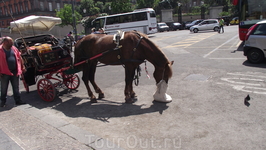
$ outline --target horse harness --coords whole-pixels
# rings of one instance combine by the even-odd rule
[[[133,48],[130,59],[122,59],[121,56],[121,52],[120,50],[122,46],[119,42],[124,39],[124,33],[126,33],[119,30],[117,34],[115,34],[113,40],[116,45],[116,46],[113,50],[115,51],[116,50],[118,51],[118,55],[117,56],[118,60],[120,60],[120,62],[125,69],[124,63],[127,62],[138,62],[142,63],[145,62],[145,69],[147,73],[146,66],[146,61],[144,61],[133,59],[134,54],[141,41],[143,38],[139,33],[135,32],[135,33],[139,38],[139,39],[135,47]],[[139,84],[139,78],[141,75],[141,68],[139,65],[136,70],[136,71],[135,75],[133,79],[136,86]]]
[[[98,58],[102,58],[104,55],[114,51],[118,51],[118,53],[117,57],[119,61],[120,62],[116,62],[112,64],[120,64],[125,68],[124,62],[138,62],[142,63],[145,62],[145,69],[148,77],[149,79],[149,77],[146,66],[146,61],[139,60],[135,59],[133,59],[134,54],[137,49],[137,48],[140,44],[140,43],[143,38],[139,33],[135,32],[134,32],[139,38],[139,39],[135,47],[133,48],[130,59],[125,59],[121,58],[121,51],[122,45],[120,45],[120,41],[123,40],[124,34],[124,32],[120,31],[118,31],[118,33],[114,35],[114,36],[113,40],[116,45],[116,47],[112,49],[105,51],[97,55],[92,57],[85,60],[87,64],[89,60],[97,59]],[[139,76],[141,76],[141,69],[139,65],[136,70],[136,75],[135,75],[133,80],[135,81],[135,85],[137,86],[139,82]],[[108,66],[106,65],[97,65],[97,67]]]

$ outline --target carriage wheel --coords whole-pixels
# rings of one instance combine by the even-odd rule
[[[68,89],[74,90],[78,88],[80,84],[80,79],[78,75],[79,74],[73,74],[67,75],[69,74],[64,74],[63,77],[63,82]]]
[[[44,101],[48,101],[49,102],[54,100],[56,95],[56,91],[54,86],[52,82],[50,80],[46,79],[40,79],[37,84],[37,87],[38,93],[40,96]]]
[[[25,89],[28,94],[29,92],[29,87],[25,80],[23,73],[21,76],[21,79],[23,83]]]

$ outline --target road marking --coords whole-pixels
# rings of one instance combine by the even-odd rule
[[[240,91],[251,93],[260,94],[265,94],[266,96],[266,91],[265,82],[266,76],[264,76],[258,75],[262,73],[249,73],[245,74],[241,73],[227,73],[227,75],[231,75],[233,77],[228,77],[222,78],[220,79],[226,83],[218,82],[217,84],[227,85],[232,86],[233,89]]]
[[[191,38],[180,41],[177,42],[172,44],[165,47],[162,48],[176,47],[179,47],[186,48],[205,39],[206,39],[214,35],[216,35],[216,33],[213,33],[209,34],[201,34],[191,37]]]
[[[246,76],[253,77],[262,78],[266,78],[266,76],[259,76],[254,73],[253,74],[249,74],[237,73],[228,73],[226,74],[233,75]]]
[[[261,84],[257,84],[244,82],[244,81],[245,81],[248,79],[240,78],[221,78],[221,80],[231,83],[236,84],[240,84],[252,86],[261,86]],[[238,80],[243,81],[243,82],[238,82],[233,80]],[[252,81],[251,79],[250,81]],[[254,80],[255,82],[255,79]]]
[[[228,43],[237,37],[239,35],[237,35],[232,38],[228,40],[224,43],[214,49],[207,54],[206,53],[203,57],[205,58],[209,56],[211,54],[219,49],[219,48]]]
[[[231,50],[233,47],[238,48],[241,43],[241,40],[240,42],[238,41],[236,40],[230,47]],[[238,42],[238,44],[236,43]]]
[[[238,59],[236,60],[247,59],[245,58],[208,58],[210,59],[214,59],[219,60],[217,59],[224,60],[233,60]]]
[[[176,35],[172,36],[170,36],[158,37],[154,38],[153,40],[159,41],[162,40],[169,38],[176,37]]]

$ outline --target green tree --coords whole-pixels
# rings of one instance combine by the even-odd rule
[[[122,13],[129,12],[133,10],[131,6],[132,6],[131,0],[113,0],[111,4],[111,10],[113,14]]]
[[[61,9],[59,10],[61,11],[56,11],[56,16],[60,18],[61,18],[62,22],[59,26],[61,26],[61,27],[70,25],[74,29],[73,19],[72,12],[72,5],[68,4],[65,4],[63,8]],[[76,11],[74,11],[75,16],[77,23],[81,20],[82,16]]]
[[[81,4],[77,7],[78,12],[81,14],[83,15],[81,16],[90,16],[98,14],[102,11],[101,10],[99,7],[95,6],[95,4],[94,0],[81,0]]]
[[[98,7],[100,9],[100,13],[103,13],[104,11],[104,3],[99,1],[98,0],[95,4],[95,7]]]
[[[159,4],[160,0],[137,0],[137,7],[138,9],[143,8],[153,8],[157,6]]]
[[[111,2],[106,2],[104,5],[104,7],[102,13],[111,14]]]

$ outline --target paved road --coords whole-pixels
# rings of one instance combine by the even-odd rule
[[[138,101],[132,105],[128,104],[124,104],[124,98],[123,94],[124,86],[124,69],[120,66],[109,66],[97,68],[96,81],[105,93],[106,98],[95,104],[90,104],[83,82],[77,91],[69,91],[66,89],[59,89],[59,96],[52,102],[45,102],[40,99],[36,91],[36,86],[30,86],[30,93],[25,93],[22,86],[22,96],[28,102],[29,106],[37,110],[64,121],[68,125],[74,126],[80,130],[86,132],[85,141],[80,140],[76,138],[76,142],[85,143],[92,140],[91,134],[115,144],[120,148],[137,150],[142,149],[160,149],[164,150],[181,149],[265,149],[266,145],[265,102],[266,89],[265,78],[265,64],[254,65],[247,62],[241,50],[241,43],[238,38],[237,33],[237,26],[225,27],[225,34],[220,34],[211,31],[195,33],[191,33],[187,30],[158,33],[150,36],[150,39],[158,45],[170,59],[175,61],[173,68],[174,73],[169,82],[167,93],[173,97],[173,102],[166,104],[153,102],[152,94],[154,93],[156,88],[154,78],[148,79],[145,72],[143,70],[140,80],[140,85],[133,87],[138,96]],[[244,105],[244,98],[249,94],[251,98],[249,107]],[[148,73],[152,76],[153,70],[153,66],[147,62]],[[100,143],[96,143],[93,148],[97,149],[102,148]],[[19,111],[27,113],[25,109],[19,107]],[[47,119],[46,123],[57,121]],[[64,133],[57,125],[55,128]],[[106,146],[112,149],[112,144]],[[141,67],[144,69],[144,63]]]

